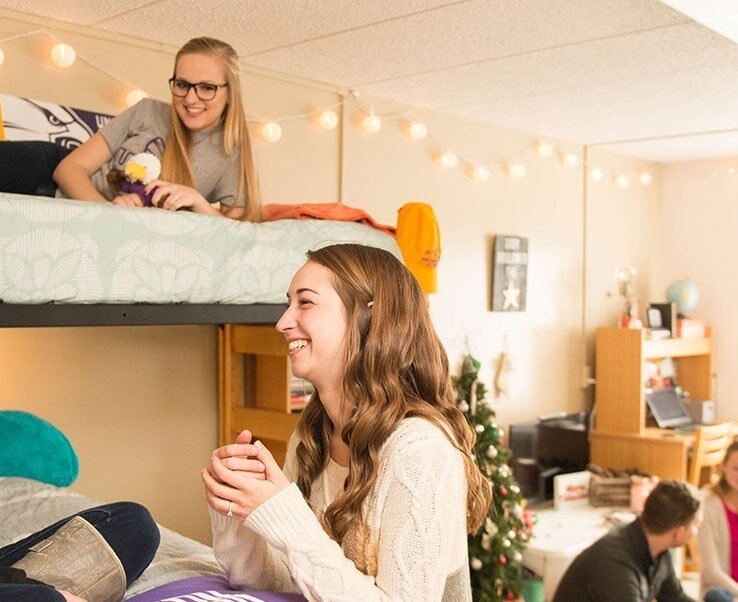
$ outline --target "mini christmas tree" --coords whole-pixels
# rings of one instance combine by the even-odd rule
[[[469,536],[468,540],[473,598],[476,602],[496,602],[506,600],[514,600],[520,596],[523,587],[522,574],[522,553],[529,540],[533,520],[531,511],[525,511],[521,491],[507,462],[511,455],[511,449],[500,446],[505,431],[496,423],[496,414],[486,401],[486,387],[478,378],[480,362],[468,353],[463,360],[461,374],[453,379],[459,398],[459,407],[477,433],[475,452],[478,465],[489,478],[493,491],[493,500],[487,517],[478,533]]]

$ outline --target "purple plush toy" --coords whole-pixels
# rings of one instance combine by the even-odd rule
[[[144,190],[147,184],[159,177],[161,170],[161,164],[158,158],[153,154],[144,152],[132,156],[125,165],[123,172],[116,170],[112,170],[108,177],[110,183],[122,193],[135,193],[141,198],[145,206],[149,207],[152,205],[151,201],[154,190],[152,190],[149,194],[145,194]]]

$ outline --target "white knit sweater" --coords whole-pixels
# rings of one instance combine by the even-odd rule
[[[331,462],[313,485],[309,506],[294,483],[261,505],[243,523],[210,511],[215,553],[231,584],[237,588],[300,592],[310,601],[339,601],[390,600],[462,602],[471,600],[466,527],[466,502],[467,486],[462,457],[439,428],[424,419],[411,418],[404,420],[381,448],[377,480],[363,506],[366,529],[344,547],[352,549],[351,557],[324,531],[319,518],[342,490],[348,469]],[[285,473],[291,481],[295,444],[288,447]]]
[[[698,534],[698,544],[701,596],[703,596],[709,588],[724,588],[734,595],[738,597],[738,583],[732,579],[730,567],[731,536],[728,521],[721,498],[708,490],[705,495],[703,506],[704,510],[704,518]]]

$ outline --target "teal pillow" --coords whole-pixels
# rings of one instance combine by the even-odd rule
[[[25,477],[58,486],[68,486],[76,480],[79,472],[78,458],[71,444],[64,434],[51,424],[27,412],[6,410],[0,412],[0,476]]]

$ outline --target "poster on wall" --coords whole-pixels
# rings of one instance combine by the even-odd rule
[[[69,149],[73,149],[80,145],[111,119],[111,115],[84,110],[63,105],[2,94],[0,98],[0,114],[2,118],[0,129],[0,140],[36,140],[52,142]]]
[[[494,240],[492,286],[492,311],[514,312],[525,311],[526,305],[527,271],[528,259],[528,239],[523,237],[503,235],[496,235]]]

